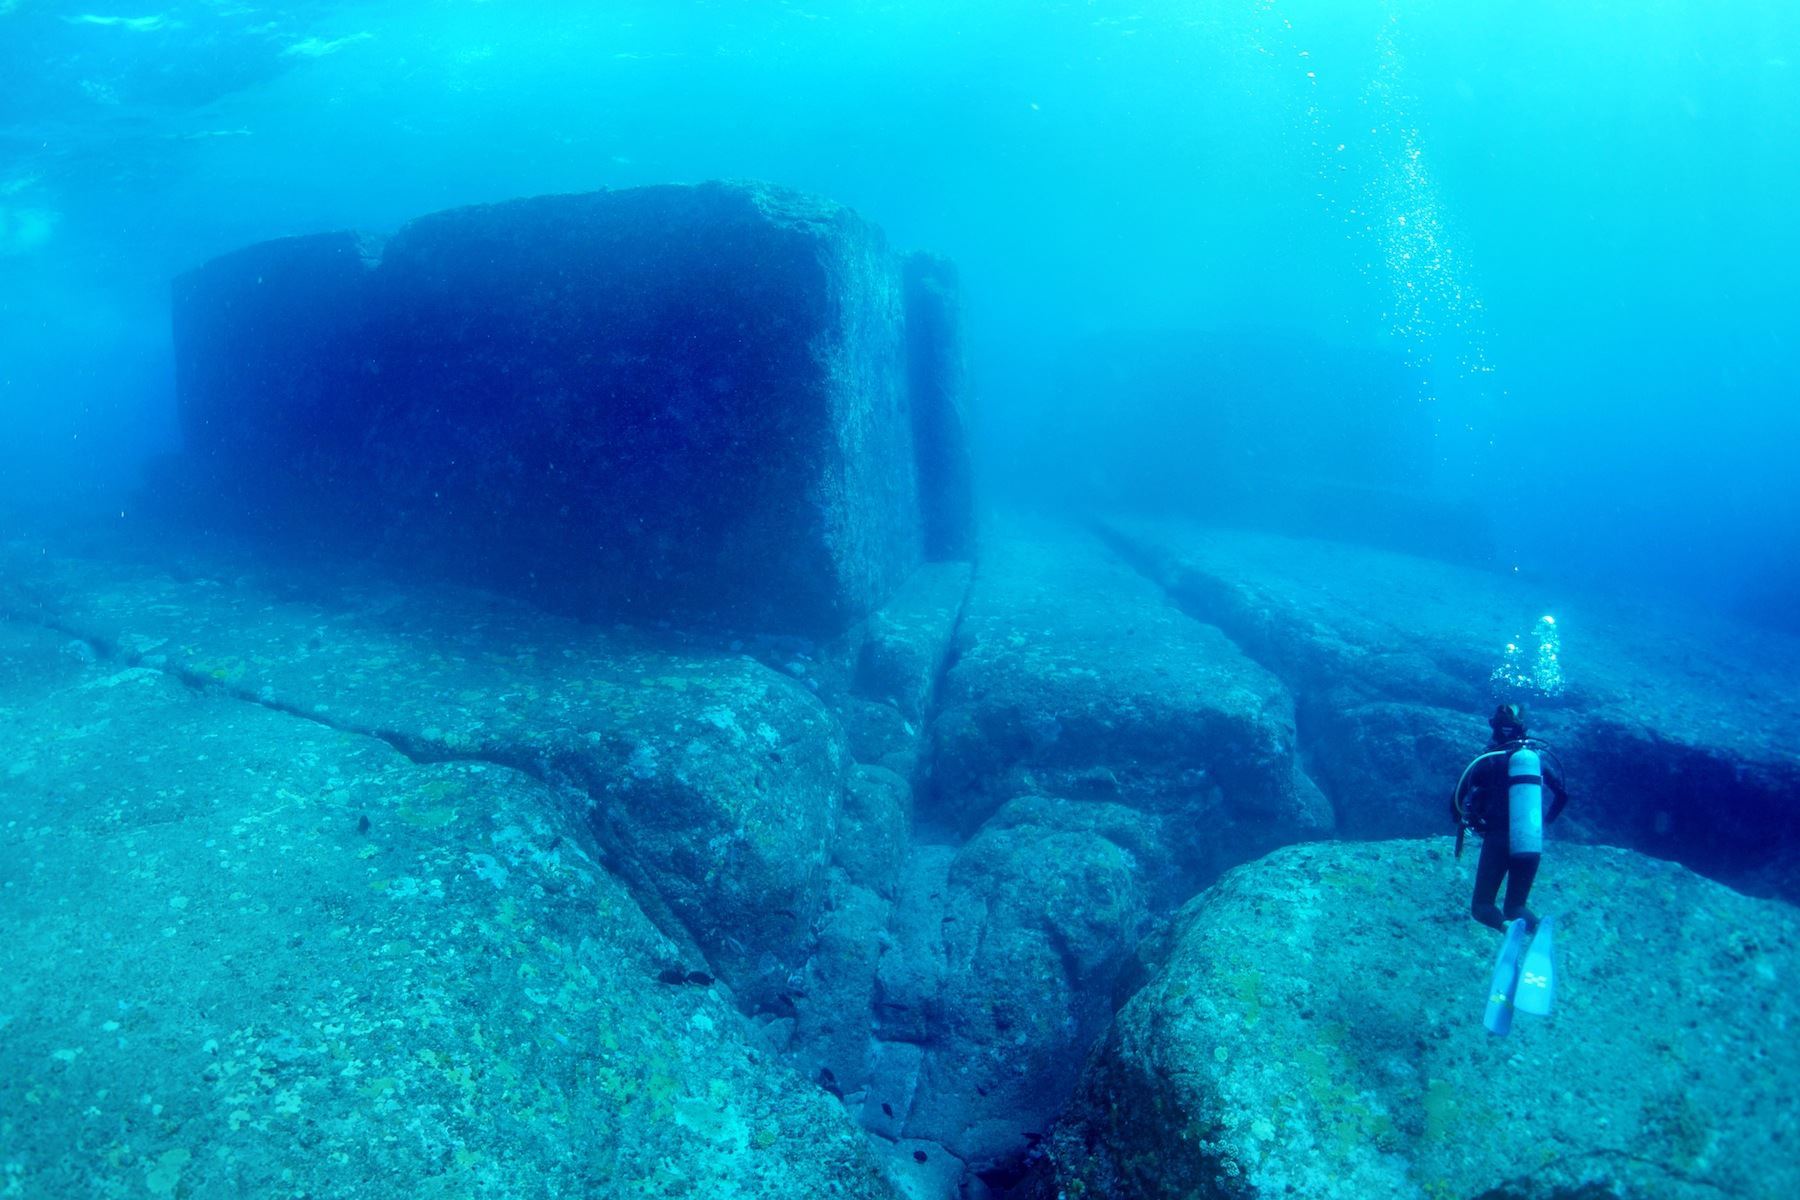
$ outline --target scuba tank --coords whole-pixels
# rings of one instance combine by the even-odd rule
[[[1514,853],[1541,853],[1544,812],[1543,797],[1543,760],[1546,756],[1561,774],[1560,762],[1552,747],[1538,738],[1525,737],[1484,752],[1470,761],[1460,777],[1452,796],[1452,812],[1457,822],[1456,855],[1460,859],[1467,831],[1473,828],[1485,833],[1485,816],[1472,813],[1464,804],[1464,789],[1470,777],[1481,763],[1492,758],[1506,758],[1510,846]]]
[[[1542,852],[1543,814],[1543,778],[1539,754],[1528,746],[1522,746],[1513,751],[1507,761],[1508,782],[1509,850],[1514,854]]]

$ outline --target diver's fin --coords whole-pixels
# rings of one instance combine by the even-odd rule
[[[1510,1029],[1514,1004],[1514,990],[1519,978],[1519,965],[1526,943],[1525,921],[1515,920],[1507,924],[1505,937],[1494,968],[1483,1025],[1495,1036],[1505,1036]]]
[[[1544,917],[1540,921],[1521,962],[1519,980],[1516,988],[1515,1005],[1518,1011],[1538,1015],[1548,1015],[1552,1008],[1555,986],[1553,951],[1552,918]]]

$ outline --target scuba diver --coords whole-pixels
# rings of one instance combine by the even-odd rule
[[[1504,933],[1511,921],[1522,919],[1528,932],[1537,930],[1538,918],[1525,907],[1541,856],[1543,827],[1556,819],[1567,801],[1559,770],[1551,766],[1556,756],[1545,743],[1527,736],[1524,712],[1519,705],[1502,704],[1488,721],[1493,734],[1486,748],[1466,767],[1453,795],[1452,810],[1458,825],[1456,851],[1460,858],[1466,831],[1472,830],[1482,837],[1470,911],[1474,919]],[[1507,884],[1504,910],[1495,903],[1503,880]]]

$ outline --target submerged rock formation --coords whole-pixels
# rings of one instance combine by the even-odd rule
[[[612,854],[554,782],[440,740],[436,752],[332,723],[336,697],[240,698],[224,682],[258,678],[268,643],[184,647],[181,633],[125,622],[116,643],[82,640],[40,623],[0,620],[0,749],[6,809],[0,868],[9,935],[0,941],[0,1187],[28,1197],[358,1195],[373,1197],[631,1195],[892,1197],[857,1129],[831,1098],[770,1057],[680,930],[660,931]],[[298,655],[317,635],[288,625]]]
[[[975,579],[943,566],[922,571],[863,629],[846,695],[836,699],[854,755],[881,766],[856,768],[854,823],[891,864],[885,875],[866,870],[867,854],[839,855],[846,872],[823,919],[822,952],[810,958],[795,993],[791,1052],[816,1059],[871,1131],[901,1148],[955,1156],[986,1186],[1002,1187],[1060,1107],[1087,1046],[1106,1027],[1115,988],[1142,933],[1222,869],[1265,847],[1328,829],[1331,813],[1295,761],[1291,704],[1277,681],[1238,653],[1218,631],[1192,621],[1088,533],[1064,527],[1004,526],[987,534]],[[893,818],[867,819],[903,803],[914,835],[898,859],[887,857]],[[896,773],[910,775],[918,791],[893,785]]]
[[[804,956],[809,923],[818,911],[849,758],[837,723],[807,688],[741,654],[704,647],[670,647],[453,588],[407,589],[373,576],[318,583],[303,573],[257,573],[255,562],[226,555],[153,568],[107,560],[62,559],[16,572],[0,592],[0,608],[54,627],[125,663],[384,742],[419,760],[489,761],[529,773],[578,807],[610,869],[633,884],[648,915],[748,998],[770,995]],[[218,586],[227,571],[236,586]]]
[[[1530,1200],[1577,1196],[1685,1200],[1725,1195],[1774,1200],[1800,1191],[1800,1167],[1790,1149],[1800,1130],[1788,1092],[1800,1069],[1800,1050],[1786,1031],[1800,1011],[1790,982],[1800,971],[1800,927],[1790,906],[1748,899],[1672,864],[1609,848],[1559,847],[1547,860],[1539,893],[1544,910],[1562,912],[1557,1010],[1545,1021],[1520,1015],[1506,1040],[1492,1038],[1480,1024],[1497,936],[1459,912],[1460,872],[1442,843],[1392,842],[1291,847],[1233,872],[1183,910],[1167,938],[1166,962],[1122,1010],[1087,1069],[1071,1111],[1052,1139],[1036,1195],[1102,1197],[1507,1197]]]
[[[1174,912],[1231,868],[1293,841],[1446,831],[1444,796],[1476,747],[1499,645],[1540,615],[1543,592],[1517,580],[1370,549],[1148,522],[1008,524],[976,534],[955,271],[940,258],[891,254],[879,232],[845,209],[777,189],[718,184],[520,201],[423,217],[382,247],[343,233],[251,246],[178,281],[175,318],[185,450],[161,486],[201,523],[0,542],[0,884],[22,932],[0,944],[0,1192],[210,1195],[359,1186],[373,1194],[824,1195],[982,1200],[1036,1186],[1082,1196],[1374,1193],[1528,1197],[1591,1185],[1781,1195],[1794,1181],[1744,1165],[1796,1133],[1768,1086],[1797,1065],[1764,1031],[1789,1020],[1794,919],[1652,861],[1566,843],[1618,839],[1767,893],[1799,895],[1797,644],[1572,603],[1566,685],[1538,707],[1536,728],[1561,746],[1574,801],[1551,846],[1539,901],[1567,915],[1564,1011],[1498,1049],[1473,1030],[1492,939],[1464,917],[1470,867],[1437,845],[1331,844],[1277,853]],[[200,531],[237,523],[282,533],[281,550]],[[1239,432],[1276,439],[1280,419],[1244,408]],[[1517,1161],[1516,1110],[1545,1158]]]
[[[1481,729],[1486,635],[1540,611],[1518,582],[1349,547],[1164,527],[1003,526],[984,532],[981,564],[927,564],[866,619],[833,640],[597,627],[489,593],[329,560],[273,559],[264,545],[135,526],[0,544],[0,780],[18,818],[0,823],[0,874],[25,918],[0,967],[0,1089],[0,1135],[20,1146],[25,1194],[86,1196],[75,1176],[177,1178],[194,1195],[268,1177],[295,1148],[468,1192],[496,1171],[522,1192],[821,1193],[841,1174],[850,1194],[986,1200],[1016,1186],[1174,912],[1223,872],[1282,844],[1336,834],[1445,831],[1444,796]],[[1541,901],[1603,888],[1572,841],[1623,833],[1685,854],[1630,817],[1629,791],[1668,804],[1684,778],[1710,781],[1672,821],[1713,808],[1721,837],[1780,787],[1796,705],[1781,689],[1792,648],[1709,629],[1706,660],[1678,668],[1660,625],[1589,605],[1568,608],[1568,690],[1539,726],[1563,747],[1576,804],[1552,832]],[[1304,951],[1348,970],[1293,904],[1328,905],[1345,955],[1399,945],[1421,988],[1480,985],[1485,933],[1463,917],[1473,859],[1450,866],[1447,835],[1415,860],[1364,844],[1340,852],[1382,858],[1385,883],[1347,868],[1283,877],[1284,901],[1231,910],[1248,955],[1280,965]],[[137,1119],[124,1091],[97,1096],[118,1037],[153,1097],[204,1069],[186,1005],[245,1031],[214,1107],[191,1095],[127,1152],[78,1132],[87,1105],[116,1125]],[[362,1151],[344,1144],[372,1101],[346,1079],[425,1112],[398,1142]],[[1795,859],[1774,807],[1741,878],[1780,892]],[[1366,1014],[1354,1027],[1385,1073],[1411,1062],[1404,1036]],[[1295,1061],[1334,1063],[1342,1031],[1315,1011]],[[1617,902],[1650,914],[1601,948],[1661,934],[1659,898],[1619,886]],[[1637,864],[1679,901],[1713,912],[1717,890]],[[1702,1025],[1689,1036],[1696,1071],[1745,1046]],[[1587,741],[1579,731],[1630,713],[1660,736]],[[1323,1077],[1317,1108],[1365,1087],[1348,1068]],[[1387,959],[1340,1006],[1384,1004]],[[1363,1135],[1362,1119],[1313,1115],[1326,1143]],[[1581,964],[1583,909],[1566,909],[1570,969]],[[1107,1139],[1088,1090],[1071,1130]],[[1204,1130],[1158,1150],[1180,1165]],[[1556,1022],[1565,1058],[1588,1029]],[[1668,1129],[1712,1128],[1666,1108]],[[72,993],[103,998],[62,1019]],[[869,1162],[843,1140],[861,1126]],[[1629,775],[1605,748],[1634,749]]]
[[[174,335],[185,450],[172,479],[210,519],[254,522],[516,592],[559,610],[777,631],[835,632],[881,603],[922,558],[968,557],[974,540],[955,273],[939,259],[894,255],[880,231],[844,207],[768,186],[709,184],[535,198],[439,213],[412,221],[383,246],[348,232],[282,240],[231,253],[179,278],[174,289]]]
[[[1007,530],[986,555],[959,627],[955,662],[947,674],[933,735],[932,770],[933,805],[944,820],[972,829],[1014,796],[1045,794],[1115,801],[1172,819],[1193,880],[1281,841],[1330,828],[1331,812],[1297,766],[1292,700],[1277,678],[1249,659],[1216,628],[1194,621],[1092,537],[1053,528]]]
[[[1280,679],[1294,699],[1302,757],[1333,803],[1342,832],[1361,837],[1417,836],[1447,827],[1449,793],[1461,768],[1487,737],[1481,717],[1498,700],[1528,700],[1533,732],[1555,743],[1574,797],[1556,836],[1605,841],[1665,857],[1754,893],[1800,898],[1800,706],[1790,681],[1800,677],[1800,640],[1694,613],[1671,612],[1486,571],[1344,544],[1213,529],[1175,522],[1114,521],[1105,532],[1112,545],[1195,619],[1217,625],[1250,657]],[[1494,679],[1504,648],[1551,612],[1563,633],[1554,695]]]
[[[967,386],[962,340],[961,291],[954,264],[939,256],[916,252],[905,259],[909,383],[912,392],[913,432],[919,466],[923,533],[927,557],[942,560],[975,558],[975,515],[973,509],[973,472],[967,414],[963,400]]]

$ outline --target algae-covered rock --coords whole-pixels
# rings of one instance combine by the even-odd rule
[[[854,884],[891,895],[909,844],[912,790],[905,780],[887,769],[858,764],[851,770],[843,800],[834,847],[834,861]]]
[[[133,562],[115,554],[42,556],[10,546],[0,551],[0,608],[90,642],[118,664],[164,670],[188,682],[345,730],[370,734],[423,759],[490,761],[521,769],[581,810],[609,861],[667,933],[692,939],[717,972],[750,998],[772,992],[808,952],[809,924],[821,905],[848,757],[837,723],[805,686],[740,654],[647,639],[551,616],[493,595],[439,585],[402,586],[345,569],[319,574],[271,570],[223,545],[202,553],[144,544]]]
[[[1581,1196],[1684,1200],[1725,1195],[1771,1200],[1800,1192],[1800,1162],[1788,1150],[1800,1130],[1788,1093],[1800,1072],[1800,1052],[1789,1030],[1800,1007],[1790,983],[1800,972],[1800,922],[1789,905],[1747,898],[1676,865],[1612,848],[1552,845],[1533,900],[1559,917],[1556,1010],[1546,1019],[1517,1015],[1508,1038],[1493,1038],[1480,1023],[1499,935],[1463,915],[1471,862],[1456,863],[1444,842],[1387,842],[1295,846],[1233,871],[1180,912],[1162,966],[1124,1008],[1088,1066],[1069,1114],[1052,1139],[1040,1195],[1131,1197],[1250,1197],[1541,1198]]]
[[[933,793],[943,815],[972,829],[1012,797],[1033,794],[1094,798],[1165,814],[1201,873],[1206,865],[1236,863],[1263,847],[1329,826],[1329,813],[1318,811],[1316,792],[1297,784],[1293,703],[1277,679],[1244,656],[1219,630],[1188,618],[1136,572],[1080,532],[1005,531],[991,538],[959,626],[955,661],[946,676],[933,733]]]
[[[940,926],[933,932],[943,949],[942,973],[932,1008],[942,1014],[904,1120],[908,1135],[936,1140],[977,1166],[1021,1155],[1059,1112],[1085,1051],[1112,1012],[1113,987],[1121,968],[1151,919],[1151,895],[1163,852],[1155,818],[1119,805],[1028,797],[1011,802],[956,854],[948,867]]]
[[[889,1195],[856,1130],[830,1098],[756,1049],[731,998],[645,916],[629,889],[610,873],[583,814],[540,781],[504,765],[479,761],[415,762],[383,741],[185,682],[170,670],[63,653],[67,634],[0,620],[0,769],[7,812],[0,824],[0,881],[8,933],[0,942],[0,1190],[51,1200],[112,1196],[222,1197],[292,1195],[444,1197]]]

